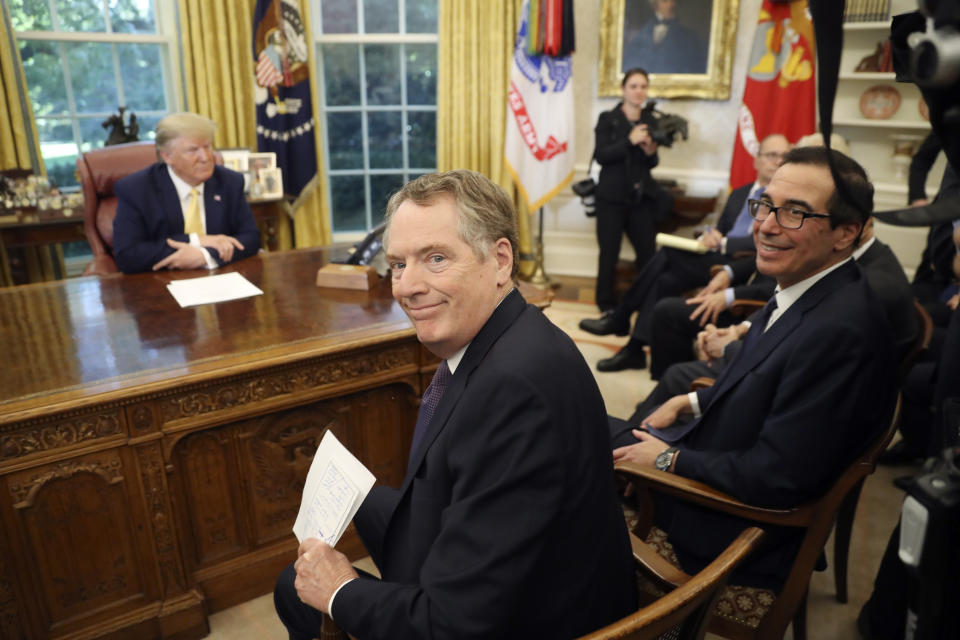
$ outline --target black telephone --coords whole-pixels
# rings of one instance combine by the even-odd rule
[[[360,265],[364,266],[369,265],[373,259],[382,248],[383,244],[382,240],[382,236],[386,226],[385,222],[372,229],[359,243],[354,245],[354,250],[348,258],[341,263],[345,264]]]

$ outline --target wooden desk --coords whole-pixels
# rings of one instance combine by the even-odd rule
[[[77,279],[0,290],[0,345],[5,357],[0,373],[0,638],[199,638],[207,633],[206,615],[270,590],[281,567],[295,559],[296,540],[291,532],[305,475],[319,439],[328,428],[367,465],[380,481],[398,486],[402,480],[420,392],[432,366],[407,319],[389,295],[389,282],[371,293],[316,288],[315,271],[325,260],[324,250],[301,250],[250,257],[221,271],[238,271],[266,292],[262,297],[181,310],[164,287],[169,281],[198,274],[170,272]],[[352,528],[338,546],[351,557],[366,555]]]
[[[207,615],[272,590],[278,572],[295,558],[297,543],[291,531],[312,454],[328,428],[384,483],[397,486],[402,482],[420,395],[438,361],[418,344],[411,324],[391,298],[387,280],[371,293],[314,287],[316,270],[330,257],[322,248],[255,255],[217,272],[238,271],[266,292],[260,297],[181,310],[165,287],[172,280],[199,276],[196,271],[89,277],[0,290],[0,347],[5,359],[0,371],[0,638],[198,638],[207,634]],[[367,554],[351,526],[337,547],[353,559]],[[522,284],[526,299],[545,307],[551,295]]]

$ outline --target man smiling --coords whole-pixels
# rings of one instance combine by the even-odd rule
[[[603,401],[589,369],[573,342],[516,291],[517,237],[513,207],[505,192],[482,175],[465,170],[423,176],[404,186],[387,204],[385,246],[393,280],[393,295],[412,320],[421,343],[443,360],[423,397],[402,488],[375,487],[353,521],[383,580],[359,577],[345,557],[316,538],[302,542],[296,563],[280,576],[275,592],[276,610],[294,640],[319,636],[321,611],[329,611],[338,625],[353,637],[365,639],[572,638],[601,627],[635,610],[637,601],[626,527],[615,497]]]
[[[822,494],[885,424],[895,399],[895,363],[892,333],[883,310],[851,255],[872,208],[873,188],[861,167],[848,157],[824,148],[806,147],[789,152],[761,198],[750,202],[758,270],[777,279],[777,291],[748,333],[740,353],[709,389],[671,398],[644,420],[645,431],[633,430],[634,442],[613,450],[615,460],[631,460],[701,481],[754,505],[787,509]],[[662,522],[686,571],[696,571],[724,548],[742,529],[745,523],[677,503],[671,516]],[[800,538],[794,530],[770,529],[762,552],[753,555],[738,571],[738,583],[777,588],[785,578]],[[828,162],[830,153],[849,200],[838,194]],[[684,413],[693,413],[698,418],[686,424],[673,423]]]

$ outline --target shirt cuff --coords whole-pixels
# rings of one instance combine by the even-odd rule
[[[725,254],[727,253],[727,236],[723,236],[721,240],[720,249],[720,253]]]
[[[733,288],[728,288],[724,290],[725,300],[726,307],[728,308],[732,305],[735,300],[735,293]]]
[[[696,392],[688,392],[688,399],[690,403],[690,407],[692,411],[695,419],[701,417],[701,409],[700,411],[698,396]]]
[[[351,582],[359,578],[353,578],[341,584],[334,592],[329,599],[327,609],[329,617],[333,620],[333,616],[332,612],[334,600],[336,596],[342,588]]]
[[[723,270],[727,273],[729,277],[731,282],[733,282],[734,277],[734,273],[732,269],[729,265],[723,265]]]
[[[205,247],[201,246],[199,239],[199,234],[195,233],[191,233],[189,236],[189,244],[200,249],[202,251],[207,269],[214,269],[219,266]]]

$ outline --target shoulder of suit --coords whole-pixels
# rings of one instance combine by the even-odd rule
[[[164,163],[158,162],[149,166],[129,174],[121,178],[116,180],[114,189],[118,187],[122,189],[126,185],[136,185],[145,181],[155,181],[160,175],[165,175],[166,167]],[[160,174],[161,171],[165,173]]]

